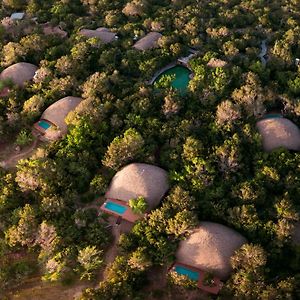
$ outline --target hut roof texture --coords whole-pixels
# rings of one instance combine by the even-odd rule
[[[42,115],[41,118],[49,121],[57,126],[60,130],[62,134],[67,134],[67,124],[65,123],[65,119],[69,113],[70,112],[74,110],[82,100],[81,98],[68,96],[57,101],[47,108]]]
[[[261,120],[257,123],[257,127],[262,137],[263,145],[265,151],[271,151],[277,148],[282,147],[291,150],[300,151],[300,129],[291,121],[285,118],[268,118]]]
[[[95,29],[97,30],[84,29],[80,30],[80,34],[85,36],[89,38],[94,38],[92,37],[98,38],[104,43],[109,43],[115,40],[116,34],[117,33],[112,32],[108,29],[103,27],[99,28]]]
[[[109,188],[106,194],[106,198],[118,199],[127,202],[132,198],[136,198],[139,196],[143,196],[146,200],[148,204],[150,210],[156,207],[160,202],[160,201],[169,188],[167,172],[164,170],[156,166],[142,163],[133,163],[128,165],[115,174],[112,180]]]
[[[53,26],[49,23],[46,23],[41,25],[44,33],[46,35],[58,35],[63,38],[67,37],[67,32],[63,30],[58,26]]]
[[[231,272],[232,268],[231,269],[230,259],[233,255],[235,251],[239,249],[247,240],[237,232],[223,225],[210,222],[201,222],[199,228],[193,231],[191,235],[185,240],[180,242],[180,244],[176,254],[177,261],[190,266],[195,267],[207,272],[211,272],[216,276],[223,280],[227,279]]]
[[[153,48],[157,46],[157,42],[162,36],[163,35],[157,32],[150,32],[145,36],[135,43],[133,47],[137,49],[138,50],[147,50]]]
[[[25,83],[26,82],[32,80],[34,76],[37,69],[39,69],[35,65],[28,63],[24,62],[20,62],[12,65],[8,67],[4,70],[2,72],[0,75],[0,80],[9,79],[11,79],[14,83],[20,87],[22,87]]]

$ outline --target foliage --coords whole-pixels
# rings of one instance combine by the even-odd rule
[[[133,212],[137,214],[141,214],[145,213],[148,207],[148,205],[144,197],[140,196],[135,199],[130,199],[128,202],[130,208],[131,208]]]
[[[19,87],[9,80],[0,81],[0,88],[9,87],[9,95],[0,94],[1,161],[6,159],[5,147],[15,136],[20,146],[30,142],[30,130],[46,108],[64,96],[83,97],[83,102],[65,118],[69,131],[61,140],[42,144],[31,158],[20,160],[15,168],[0,171],[0,289],[22,282],[30,272],[28,266],[40,266],[40,273],[46,281],[65,280],[73,276],[91,278],[111,238],[107,227],[107,221],[97,214],[97,209],[87,209],[96,196],[104,194],[114,173],[131,162],[142,162],[161,166],[169,173],[170,190],[159,206],[134,225],[133,229],[118,242],[124,256],[116,259],[108,278],[99,287],[85,292],[85,299],[126,299],[144,298],[145,273],[151,267],[172,262],[179,242],[202,220],[217,222],[233,228],[246,237],[249,243],[233,256],[233,271],[219,297],[229,299],[299,299],[300,248],[291,243],[299,216],[300,156],[298,152],[281,149],[266,153],[256,126],[258,119],[266,112],[281,112],[298,126],[300,113],[299,95],[300,87],[298,59],[300,55],[299,3],[295,1],[228,0],[224,1],[141,0],[125,1],[91,0],[55,0],[43,1],[3,0],[0,5],[0,38],[1,70],[17,62],[28,62],[36,65],[38,70],[33,79]],[[179,58],[189,56],[188,47],[195,52],[188,66],[193,73],[186,95],[171,87],[172,76],[162,76],[156,86],[146,84],[154,74]],[[142,52],[132,48],[135,36],[141,37],[152,31],[163,34],[154,48]],[[97,29],[105,26],[119,37],[110,43],[80,35],[80,29]],[[68,38],[44,34],[43,23],[59,27],[67,32]],[[12,262],[16,251],[27,253],[29,247],[33,263]],[[9,16],[15,11],[26,12],[24,20],[11,21]],[[267,54],[262,58],[263,41],[266,42]],[[82,256],[83,265],[77,260]]]

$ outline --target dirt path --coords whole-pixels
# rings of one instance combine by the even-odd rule
[[[38,144],[38,139],[34,139],[33,143],[28,147],[30,148],[25,148],[20,152],[19,153],[8,156],[8,158],[0,162],[1,167],[7,169],[15,167],[17,163],[20,159],[28,157],[34,151]]]

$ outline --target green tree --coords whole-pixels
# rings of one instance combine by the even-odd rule
[[[145,213],[148,207],[148,206],[147,202],[144,197],[140,196],[135,199],[130,199],[128,203],[129,205],[129,206],[135,214],[141,214]]]
[[[19,244],[25,246],[31,247],[34,245],[36,237],[38,230],[38,226],[36,216],[34,209],[30,204],[26,204],[23,208],[19,210],[18,215],[18,219],[19,219],[17,224],[12,226],[5,232],[5,236],[8,244],[11,246],[15,246]]]
[[[125,132],[123,136],[116,137],[111,143],[108,148],[106,152],[102,161],[103,165],[117,171],[121,167],[133,161],[143,157],[144,149],[143,150],[144,144],[144,140],[142,136],[134,129],[130,128]]]
[[[86,279],[90,280],[93,278],[95,270],[97,270],[101,265],[103,261],[102,260],[102,251],[98,250],[96,246],[87,246],[79,251],[77,259],[82,269],[80,279]]]

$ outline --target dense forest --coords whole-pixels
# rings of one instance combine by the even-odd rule
[[[8,145],[27,147],[34,138],[31,131],[45,109],[58,100],[67,96],[82,97],[82,101],[76,110],[67,116],[68,134],[59,140],[40,144],[32,156],[19,160],[14,167],[0,169],[0,299],[10,299],[7,293],[33,276],[38,276],[45,282],[58,282],[64,286],[86,283],[80,299],[163,299],[174,292],[183,293],[177,284],[170,282],[165,290],[149,291],[148,273],[172,263],[178,243],[201,221],[210,221],[226,225],[242,234],[249,244],[234,256],[232,275],[225,283],[217,299],[300,299],[300,245],[293,243],[291,237],[300,212],[300,152],[279,148],[270,152],[265,152],[255,123],[267,112],[279,111],[300,127],[300,2],[296,0],[131,0],[2,0],[0,7],[0,71],[18,62],[28,62],[39,67],[33,80],[21,88],[8,81],[0,82],[0,90],[9,87],[8,95],[0,95],[0,157],[6,159],[1,149]],[[122,234],[118,242],[119,254],[106,269],[107,276],[99,283],[99,270],[105,269],[104,256],[112,240],[111,230],[107,225],[107,215],[99,214],[92,204],[104,195],[111,179],[119,169],[132,162],[141,162],[158,166],[168,171],[171,188],[158,208],[136,223],[128,234]],[[185,93],[170,86],[171,77],[165,76],[155,85],[148,84],[155,73],[178,59],[190,55],[191,50],[195,53],[188,64],[193,75]],[[111,44],[79,34],[80,29],[94,29],[106,27],[118,36]],[[152,31],[162,33],[157,47],[142,52],[132,47],[135,41]],[[68,37],[43,34],[42,25],[47,22],[66,32]],[[23,20],[12,21],[10,17],[13,12],[25,12]],[[195,299],[211,299],[197,290]],[[262,43],[266,43],[267,55],[260,57]],[[195,293],[194,288],[186,284],[184,293]],[[222,62],[221,66],[211,66],[211,61]]]

